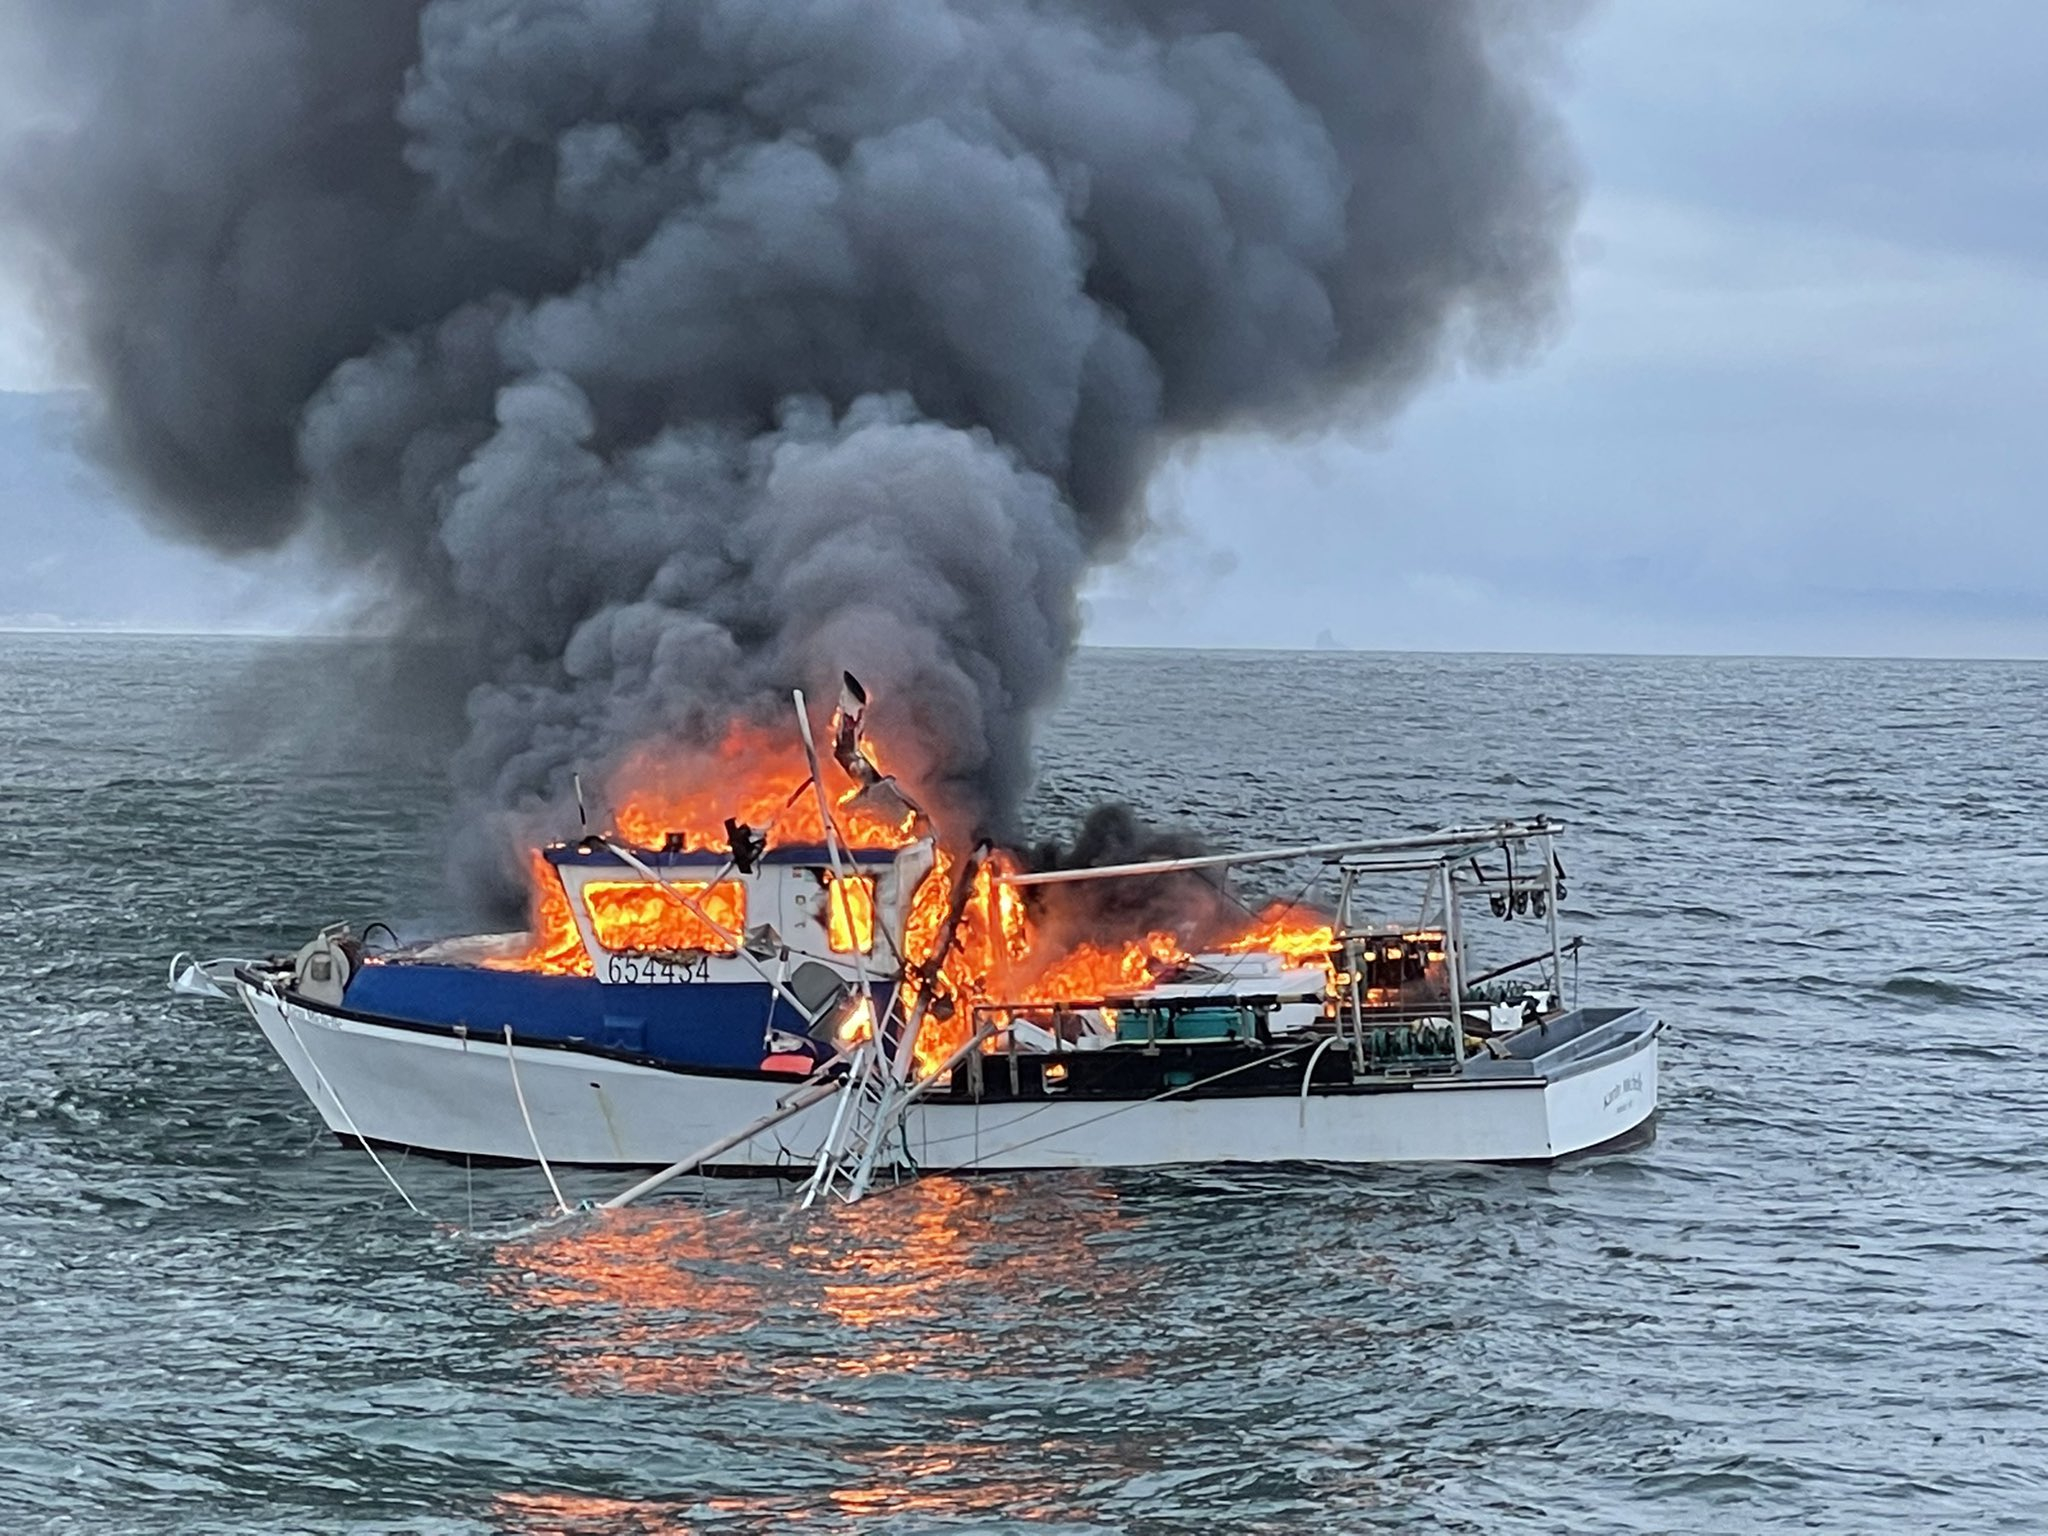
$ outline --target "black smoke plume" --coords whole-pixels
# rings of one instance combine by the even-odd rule
[[[1198,433],[1311,428],[1386,412],[1446,363],[1509,358],[1541,337],[1555,313],[1575,178],[1545,91],[1573,5],[1531,0],[14,0],[12,44],[52,113],[6,145],[0,203],[34,247],[45,300],[97,400],[96,445],[162,529],[231,552],[306,540],[409,634],[441,639],[470,721],[457,787],[479,817],[563,806],[572,769],[598,775],[633,744],[701,741],[735,718],[774,719],[795,684],[828,701],[843,667],[868,681],[890,768],[958,817],[1003,830],[1029,781],[1029,737],[1077,638],[1077,583],[1143,531],[1143,486],[1158,456]]]
[[[1181,872],[1162,875],[1047,885],[1025,889],[1024,900],[1033,917],[1034,950],[1056,957],[1083,943],[1111,946],[1136,942],[1157,931],[1173,932],[1183,943],[1200,950],[1204,938],[1239,929],[1249,913],[1225,891],[1222,871]],[[1149,821],[1126,803],[1111,802],[1096,806],[1081,819],[1069,840],[1042,842],[1022,854],[1020,862],[1033,871],[1077,870],[1199,855],[1213,851],[1194,828]]]

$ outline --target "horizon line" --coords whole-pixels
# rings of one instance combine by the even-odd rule
[[[1891,652],[1602,649],[1514,649],[1491,647],[1452,649],[1395,646],[1365,647],[1315,645],[1297,646],[1260,645],[1104,644],[1083,642],[1075,652],[1208,655],[1513,657],[1570,659],[1860,661],[1951,663],[2043,663],[2048,655],[2008,653],[1897,653]],[[23,624],[0,621],[0,636],[285,641],[349,641],[363,643],[398,640],[401,636],[368,632],[247,628],[239,629],[139,625]]]

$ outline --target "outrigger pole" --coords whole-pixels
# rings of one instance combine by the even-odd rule
[[[828,914],[831,901],[836,897],[845,913],[849,929],[853,927],[854,890],[848,880],[841,841],[822,779],[818,754],[808,718],[805,696],[799,688],[792,695],[801,739],[819,811],[829,859],[833,872],[835,888],[828,896]],[[860,942],[851,945],[851,957],[859,990],[867,1005],[870,1019],[877,1038],[881,1037],[882,1021],[875,1009],[871,986]]]
[[[993,850],[985,840],[961,866],[931,961],[925,965],[915,1001],[892,1049],[878,1021],[874,1038],[862,1045],[844,1076],[850,1091],[839,1105],[817,1163],[798,1204],[804,1210],[835,1190],[848,1205],[865,1197],[886,1146],[900,1134],[903,1117],[913,1103],[996,1030],[994,1025],[978,1030],[940,1066],[913,1083],[908,1081],[917,1043],[937,989],[939,975],[952,948],[979,871]]]
[[[740,1130],[711,1143],[617,1195],[598,1204],[600,1210],[618,1209],[631,1204],[716,1157],[748,1141],[838,1092],[845,1086],[846,1079],[842,1077],[810,1085],[779,1105],[775,1111],[756,1120]]]
[[[1545,837],[1561,829],[1564,823],[1542,818],[1530,823],[1502,822],[1489,827],[1449,828],[1433,833],[1408,837],[1298,846],[1075,869],[1056,870],[996,876],[1004,884],[1021,887],[1117,878],[1131,878],[1240,865],[1314,858],[1333,860],[1352,855],[1399,853],[1471,847],[1476,849]],[[1424,867],[1434,867],[1438,860],[1430,860]]]
[[[900,1084],[907,1078],[909,1065],[945,965],[950,956],[979,872],[993,852],[993,845],[985,840],[978,844],[960,871],[937,944],[928,963],[923,968],[923,981],[896,1052],[893,1073],[894,1080]]]

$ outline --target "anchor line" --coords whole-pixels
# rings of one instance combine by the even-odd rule
[[[429,1220],[433,1219],[416,1203],[386,1166],[367,1137],[363,1134],[313,1055],[305,1046],[290,1012],[290,1006],[278,997],[279,1013],[295,1043],[312,1069],[316,1078],[335,1105],[349,1132],[368,1155],[381,1175],[414,1214]],[[244,1006],[260,1026],[261,1021],[244,990],[243,997]]]
[[[513,1032],[509,1024],[503,1030],[508,1064],[515,1095],[530,1142],[561,1213],[565,1215],[573,1213],[539,1144],[521,1084],[513,1046]]]

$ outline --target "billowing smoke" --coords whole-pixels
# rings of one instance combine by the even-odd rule
[[[1291,430],[1386,412],[1446,363],[1509,357],[1541,337],[1555,311],[1575,180],[1544,92],[1572,4],[1513,0],[13,0],[15,45],[59,115],[7,145],[0,194],[37,249],[46,298],[98,400],[97,446],[164,529],[233,552],[306,540],[411,633],[447,637],[471,725],[455,774],[473,811],[524,814],[650,740],[700,741],[738,716],[773,719],[795,684],[829,699],[842,666],[868,680],[893,768],[961,816],[1001,829],[1029,782],[1032,721],[1054,696],[1077,634],[1077,583],[1143,531],[1143,486],[1157,457],[1194,435],[1234,427]]]

